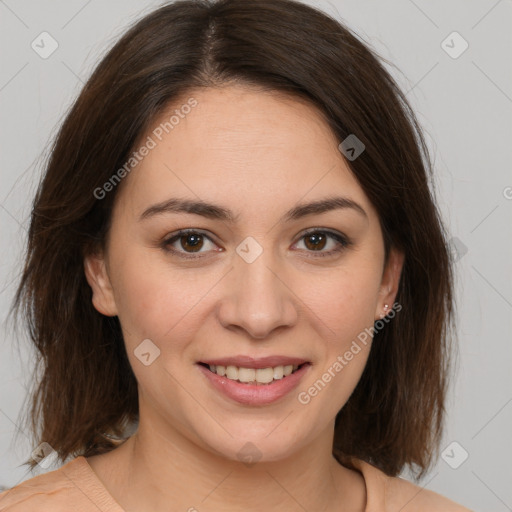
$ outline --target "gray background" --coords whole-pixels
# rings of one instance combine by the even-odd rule
[[[420,485],[440,493],[475,510],[512,511],[512,342],[511,215],[512,209],[511,136],[512,126],[511,27],[512,1],[508,0],[451,1],[401,0],[352,0],[310,3],[345,21],[361,38],[402,72],[386,65],[406,92],[426,133],[437,172],[436,182],[439,204],[459,258],[457,264],[458,333],[460,341],[459,362],[452,380],[446,430],[441,449],[449,447]],[[132,21],[161,3],[140,0],[118,1],[80,0],[28,1],[0,0],[1,33],[0,106],[1,119],[0,258],[0,312],[2,323],[0,354],[0,485],[9,487],[44,470],[29,474],[20,464],[33,450],[24,431],[14,444],[14,436],[31,377],[31,350],[22,339],[20,351],[11,328],[4,323],[20,270],[31,200],[49,140],[98,59]],[[59,45],[53,54],[44,60],[30,46],[43,31],[49,32]],[[457,36],[448,37],[455,30],[470,45],[464,53],[452,58],[463,48],[463,41]]]

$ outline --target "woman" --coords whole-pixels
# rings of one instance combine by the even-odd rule
[[[45,370],[31,408],[36,449],[27,463],[31,468],[57,458],[66,463],[60,469],[35,477],[0,495],[0,510],[161,511],[167,510],[461,511],[469,510],[397,476],[406,465],[425,475],[433,460],[441,437],[449,358],[448,336],[452,312],[452,274],[445,233],[429,185],[430,164],[420,128],[402,93],[371,51],[346,28],[319,11],[291,0],[223,0],[212,2],[188,0],[163,6],[136,23],[101,61],[63,123],[33,207],[26,264],[14,306],[23,309]]]

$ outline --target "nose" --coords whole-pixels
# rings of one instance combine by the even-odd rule
[[[298,321],[299,301],[293,292],[291,284],[287,282],[285,271],[272,259],[271,250],[263,252],[256,260],[249,263],[237,255],[234,259],[232,271],[225,277],[228,279],[224,295],[217,310],[220,322],[225,328],[233,330],[241,329],[247,332],[252,338],[259,339],[268,338],[272,332],[280,328],[291,327]]]

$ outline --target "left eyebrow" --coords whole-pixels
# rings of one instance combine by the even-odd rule
[[[365,210],[356,202],[350,198],[339,196],[341,197],[332,197],[297,206],[288,211],[280,220],[285,222],[292,220],[296,220],[309,215],[318,214],[338,209],[352,209],[367,218],[369,218]]]
[[[224,221],[230,223],[236,223],[241,214],[235,214],[230,210],[221,206],[199,200],[193,200],[174,198],[162,202],[151,206],[145,210],[140,216],[139,221],[158,215],[169,213],[186,213],[198,215],[211,219]],[[280,222],[287,222],[311,215],[319,214],[338,209],[351,209],[368,218],[366,211],[356,202],[349,198],[340,196],[338,197],[332,197],[304,204],[298,205],[291,209],[282,216]]]

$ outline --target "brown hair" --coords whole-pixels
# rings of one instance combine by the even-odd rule
[[[386,247],[386,261],[392,245],[405,252],[405,260],[396,300],[403,308],[385,328],[376,332],[367,364],[357,387],[336,417],[333,453],[337,460],[349,467],[351,455],[369,462],[394,477],[407,465],[421,469],[420,477],[428,470],[441,437],[450,354],[448,333],[452,318],[452,270],[446,235],[435,204],[431,162],[419,124],[403,93],[379,61],[379,57],[342,24],[321,11],[293,0],[182,0],[158,8],[131,27],[100,62],[67,115],[53,145],[45,171],[33,203],[26,260],[13,308],[28,324],[30,337],[36,348],[42,374],[31,397],[30,421],[35,443],[48,442],[63,462],[70,454],[90,456],[111,450],[117,445],[106,433],[122,437],[124,423],[138,420],[137,383],[127,357],[118,318],[105,317],[95,310],[83,266],[84,255],[106,241],[116,188],[99,201],[94,194],[125,163],[138,139],[170,103],[196,87],[213,87],[234,81],[292,94],[317,106],[340,141],[354,133],[367,149],[348,165],[378,213]],[[32,469],[37,463],[32,459],[24,463]]]

